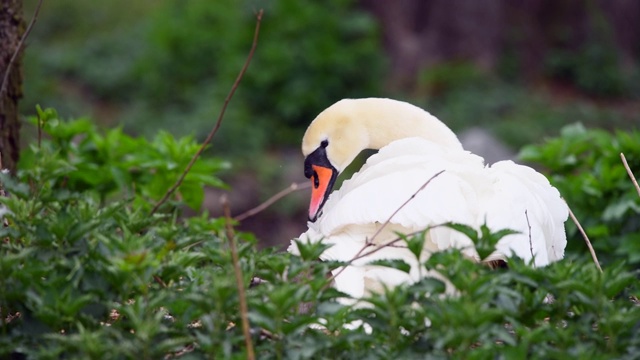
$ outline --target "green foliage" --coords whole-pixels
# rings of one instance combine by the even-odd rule
[[[258,9],[265,9],[257,50],[220,132],[213,146],[220,152],[246,155],[263,149],[272,142],[297,143],[307,123],[329,104],[346,97],[362,97],[377,93],[382,82],[383,55],[378,40],[377,27],[373,18],[356,7],[353,0],[334,0],[320,3],[307,1],[285,0],[272,1],[254,0],[212,2],[207,0],[140,1],[133,6],[121,0],[97,7],[73,0],[61,0],[50,5],[34,31],[36,46],[26,54],[31,76],[27,78],[28,97],[23,109],[30,109],[43,99],[77,113],[88,113],[86,106],[93,106],[101,120],[124,124],[126,131],[152,136],[160,128],[179,135],[195,134],[200,140],[212,126],[227,94],[242,66],[251,46]],[[73,22],[80,31],[74,32],[67,22]]]
[[[640,132],[634,131],[610,133],[604,130],[586,129],[580,124],[573,124],[562,129],[560,137],[548,141],[544,144],[527,146],[521,151],[520,156],[523,160],[535,162],[546,167],[551,176],[551,181],[559,190],[588,234],[599,257],[606,264],[622,259],[636,265],[640,263],[640,199],[621,161],[620,153],[624,153],[631,169],[637,175],[640,168]],[[567,231],[570,238],[568,249],[575,252],[584,249],[583,242],[575,226],[569,222]]]
[[[547,70],[551,76],[574,84],[587,93],[611,97],[624,95],[628,93],[630,84],[627,80],[620,66],[615,45],[598,42],[587,43],[579,52],[571,50],[559,50],[553,51],[547,60]]]
[[[518,149],[525,145],[538,142],[545,137],[556,136],[559,128],[578,120],[589,126],[608,128],[630,128],[639,121],[636,113],[625,111],[618,107],[606,107],[597,105],[571,95],[567,96],[560,96],[553,91],[526,89],[520,85],[501,80],[488,74],[484,74],[464,64],[440,66],[424,73],[423,82],[419,85],[424,94],[412,102],[420,105],[443,121],[456,132],[472,127],[479,127],[490,131],[512,148]]]
[[[40,145],[32,144],[28,151],[22,153],[21,168],[25,169],[22,174],[29,182],[42,185],[41,191],[48,191],[59,186],[90,192],[103,202],[106,198],[114,196],[125,197],[133,197],[136,203],[142,205],[159,200],[176,181],[200,146],[190,137],[177,140],[168,133],[160,131],[151,142],[143,138],[134,138],[123,133],[121,128],[111,129],[102,136],[88,119],[83,119],[67,122],[60,119],[54,109],[43,110],[38,106],[38,116],[30,119],[35,125],[39,121],[43,132],[48,136]],[[187,205],[195,209],[200,209],[204,196],[204,185],[220,187],[225,186],[214,174],[229,167],[228,163],[218,159],[209,158],[198,160],[194,165],[176,192]],[[49,172],[56,177],[44,177]]]
[[[154,183],[149,176],[172,170],[170,162],[180,163],[180,155],[169,149],[193,152],[194,142],[163,136],[152,142],[127,137],[115,129],[102,136],[86,121],[62,122],[53,110],[38,111],[49,138],[31,147],[16,176],[2,175],[2,184],[10,195],[0,198],[7,226],[0,228],[0,357],[121,359],[126,358],[246,358],[239,311],[239,297],[223,219],[211,219],[205,213],[188,219],[180,216],[180,197],[162,213],[149,216],[148,194]],[[345,296],[328,286],[327,273],[341,264],[315,261],[326,245],[298,243],[302,258],[269,249],[257,251],[252,235],[239,233],[231,240],[237,243],[249,311],[252,341],[259,359],[302,359],[325,358],[345,359],[434,358],[562,358],[569,354],[578,358],[633,358],[640,347],[637,271],[620,264],[607,266],[602,275],[585,255],[535,270],[517,259],[509,259],[509,269],[495,271],[472,262],[455,249],[435,254],[424,265],[447,277],[458,293],[444,297],[446,285],[433,277],[373,295],[361,306],[345,306],[339,299]],[[471,231],[463,225],[450,225],[477,241],[480,247],[489,247],[506,232]],[[425,240],[424,234],[404,238],[411,252],[419,254]],[[192,178],[198,186],[218,182],[211,173]],[[406,270],[402,261],[378,264]],[[264,281],[250,288],[253,275]],[[165,160],[148,160],[161,153]],[[122,182],[113,173],[122,171]],[[154,162],[155,167],[139,165]]]
[[[513,230],[505,229],[492,233],[486,224],[481,225],[479,232],[467,225],[455,223],[447,223],[442,225],[462,233],[472,240],[475,245],[476,250],[481,260],[485,260],[489,255],[495,251],[495,246],[499,241],[502,238],[508,235],[519,233]]]

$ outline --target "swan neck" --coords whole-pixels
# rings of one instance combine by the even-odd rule
[[[434,116],[420,108],[404,103],[402,109],[394,109],[394,106],[386,107],[382,108],[376,116],[371,116],[371,112],[368,109],[367,116],[362,117],[368,133],[368,143],[365,148],[378,150],[394,141],[406,138],[417,137],[433,142],[445,148],[458,149],[462,149],[462,146],[456,135],[442,122]]]

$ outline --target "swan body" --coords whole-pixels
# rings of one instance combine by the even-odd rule
[[[321,260],[351,261],[372,240],[375,246],[397,239],[397,233],[409,234],[446,222],[460,223],[479,229],[484,223],[493,231],[511,229],[519,232],[501,238],[489,260],[505,260],[513,254],[540,267],[563,258],[566,239],[564,224],[568,216],[568,209],[558,192],[543,175],[528,167],[505,160],[486,167],[482,158],[464,150],[452,131],[436,118],[425,111],[408,103],[387,99],[370,98],[341,100],[321,113],[310,125],[303,139],[303,153],[306,157],[305,173],[313,182],[312,199],[309,216],[308,230],[298,238],[303,242],[323,242],[332,246],[323,252]],[[342,268],[334,270],[336,288],[356,299],[386,287],[418,280],[422,275],[440,277],[437,273],[427,272],[421,264],[434,252],[456,247],[471,258],[480,260],[471,240],[458,231],[445,227],[435,227],[427,232],[424,248],[419,260],[404,247],[385,247]],[[344,181],[340,190],[330,193],[335,177],[365,148],[379,149],[351,179]],[[411,265],[410,273],[368,264],[377,259],[401,259]],[[298,254],[297,245],[293,241],[288,251]],[[425,186],[425,182],[443,170]]]

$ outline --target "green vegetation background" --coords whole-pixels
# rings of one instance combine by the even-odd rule
[[[507,270],[493,271],[464,259],[454,250],[432,257],[426,266],[441,269],[461,291],[459,297],[440,297],[444,284],[432,278],[371,297],[369,308],[353,309],[335,302],[340,295],[327,287],[326,272],[338,265],[313,262],[322,248],[309,246],[298,259],[271,248],[259,250],[255,236],[240,232],[232,239],[238,243],[245,288],[256,275],[268,282],[247,290],[252,341],[260,358],[567,358],[633,358],[640,351],[638,265],[640,261],[640,201],[618,157],[623,151],[636,173],[640,167],[640,138],[636,108],[637,84],[623,76],[603,43],[593,43],[578,56],[557,52],[547,62],[549,78],[564,86],[531,85],[518,78],[507,54],[498,72],[490,75],[465,63],[446,64],[423,70],[415,88],[401,94],[385,90],[385,57],[375,20],[348,1],[302,2],[293,0],[230,2],[141,0],[100,2],[59,0],[46,2],[26,52],[24,114],[33,115],[38,103],[46,137],[37,144],[35,126],[25,125],[25,146],[18,176],[1,179],[12,196],[1,198],[10,226],[2,228],[0,267],[0,357],[55,358],[246,358],[246,350],[240,324],[239,299],[224,221],[201,210],[206,187],[220,188],[229,165],[265,173],[266,153],[288,146],[296,147],[307,123],[329,104],[343,97],[390,96],[407,99],[430,110],[456,130],[475,125],[490,129],[515,149],[522,148],[521,158],[545,168],[591,236],[605,272],[596,269],[575,227],[569,223],[567,260],[536,270],[514,259]],[[176,195],[153,217],[149,211],[175,179],[212,126],[222,102],[249,49],[256,12],[261,7],[266,11],[256,56],[206,157],[200,160]],[[372,330],[342,328],[353,321],[370,323]],[[300,303],[312,303],[311,312],[299,313]],[[483,233],[478,246],[496,237]],[[326,329],[308,327],[323,321]],[[402,263],[385,264],[403,270]],[[409,241],[419,247],[420,236]],[[593,130],[595,126],[619,131]]]
[[[404,99],[428,109],[458,132],[473,125],[490,131],[517,152],[523,145],[542,142],[545,136],[556,135],[564,124],[579,122],[588,127],[631,128],[640,123],[637,81],[622,72],[608,42],[597,37],[573,54],[562,48],[551,51],[545,65],[547,80],[533,84],[521,78],[517,57],[507,51],[502,55],[497,72],[489,73],[464,62],[450,62],[422,69],[413,87],[402,90],[389,90],[386,78],[389,62],[382,45],[382,32],[375,18],[350,0],[321,2],[286,0],[272,1],[251,0],[212,2],[203,0],[129,1],[119,0],[97,3],[72,0],[45,1],[41,16],[29,40],[25,58],[25,98],[20,105],[25,115],[34,115],[36,105],[56,108],[63,118],[87,117],[102,127],[122,126],[126,133],[151,138],[161,129],[177,136],[191,135],[202,141],[214,123],[226,95],[250,48],[256,9],[266,9],[256,54],[229,108],[223,126],[208,152],[229,160],[232,167],[220,175],[237,189],[251,189],[231,198],[235,213],[249,209],[294,181],[304,181],[300,167],[299,142],[308,123],[322,110],[340,98],[377,96]],[[301,194],[285,200],[259,218],[243,223],[243,229],[259,232],[264,243],[280,243],[300,232],[304,225],[305,198]],[[220,211],[214,191],[204,206]],[[27,130],[24,134],[27,143],[36,134]],[[35,2],[27,1],[27,15]]]
[[[260,8],[266,9],[258,49],[212,150],[224,156],[252,156],[268,149],[297,145],[310,119],[331,103],[349,97],[386,96],[406,99],[425,107],[456,130],[475,125],[490,129],[515,149],[542,140],[544,135],[556,135],[563,124],[576,122],[605,128],[628,127],[638,124],[637,104],[631,101],[639,95],[636,77],[623,73],[609,43],[597,37],[573,54],[561,49],[551,52],[545,64],[550,84],[532,86],[519,78],[518,65],[513,54],[504,53],[496,74],[485,73],[467,63],[448,63],[424,69],[413,88],[403,92],[385,89],[386,56],[381,44],[381,30],[372,16],[356,7],[353,0],[335,0],[324,2],[283,0],[275,1],[256,0],[212,2],[203,0],[129,1],[119,0],[97,3],[72,0],[45,2],[41,16],[30,38],[25,60],[25,99],[21,105],[25,114],[33,114],[36,104],[55,107],[61,114],[71,117],[89,116],[106,127],[122,124],[127,132],[151,136],[160,128],[177,135],[193,135],[202,140],[210,128],[251,44],[255,11]]]

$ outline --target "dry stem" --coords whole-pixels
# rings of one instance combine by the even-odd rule
[[[576,225],[578,229],[582,235],[588,247],[591,254],[592,258],[600,272],[604,272],[603,271],[601,267],[597,258],[597,256],[587,235],[578,220],[573,213],[567,202],[567,207],[571,218]],[[566,204],[566,199],[565,202]]]
[[[620,156],[622,160],[624,166],[636,189],[638,193],[639,197],[640,195],[640,187],[631,170],[623,153],[620,153]]]
[[[261,204],[241,214],[234,217],[234,220],[238,221],[242,221],[263,211],[277,201],[282,198],[293,192],[304,189],[309,188],[312,184],[309,182],[305,182],[303,183],[293,183],[288,187],[284,189],[277,193]]]
[[[436,228],[448,225],[450,223],[444,223],[427,227],[425,229],[409,233],[404,235],[404,237],[398,237],[384,244],[382,244],[367,252],[363,252],[367,247],[374,246],[371,244],[365,244],[361,250],[342,266],[340,270],[335,274],[328,278],[328,284],[331,284],[335,278],[341,274],[346,268],[348,266],[352,265],[355,261],[363,258],[373,254],[385,248],[389,247],[393,247],[396,243],[404,240],[405,238],[417,235],[424,232],[429,231]]]
[[[153,275],[153,279],[160,285],[164,288],[166,288],[168,287],[166,283],[158,276],[157,275]]]
[[[14,64],[21,49],[24,45],[26,39],[30,33],[33,27],[37,20],[38,14],[42,4],[43,0],[39,0],[39,1],[35,9],[34,14],[28,26],[20,40],[6,68],[2,82],[0,85],[0,100],[3,97],[11,70]],[[0,102],[0,106],[3,110],[4,102]]]
[[[533,252],[532,238],[530,220],[529,222],[528,212],[526,208],[525,210],[525,216],[527,221],[528,229],[528,236],[530,247],[530,252],[533,260],[535,256]]]
[[[181,184],[195,162],[199,157],[209,143],[220,127],[223,118],[227,107],[251,61],[256,48],[263,12],[262,8],[256,16],[256,23],[252,45],[246,60],[233,85],[224,102],[215,125],[199,149],[190,161],[184,171],[173,186],[167,191],[163,197],[154,207],[151,211],[153,215],[159,208],[176,190]]]
[[[421,191],[434,179],[446,171],[442,170],[430,177],[417,191],[413,193],[409,199],[408,199],[390,215],[387,219],[382,225],[367,242],[369,243],[373,243],[373,241],[382,231],[388,224],[397,213],[412,200],[414,199],[417,194]]]
[[[255,356],[250,333],[250,329],[248,315],[248,309],[243,280],[242,270],[240,266],[238,253],[235,242],[235,235],[232,226],[232,221],[227,197],[223,195],[222,202],[225,217],[226,233],[228,239],[231,252],[239,299],[240,311],[243,333],[245,341],[245,345],[247,350],[247,359],[254,360]]]

